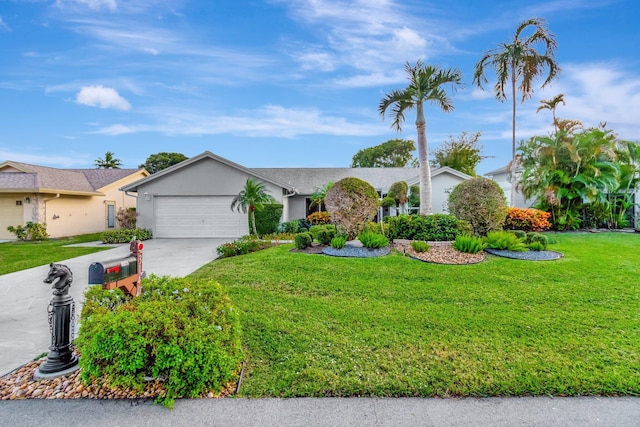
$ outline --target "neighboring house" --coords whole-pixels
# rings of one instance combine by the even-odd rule
[[[512,190],[510,166],[508,165],[501,168],[485,173],[484,176],[495,181],[499,184],[503,191],[506,199],[506,202],[509,206],[511,199],[511,192]],[[515,198],[513,207],[524,208],[530,207],[534,204],[534,200],[526,200],[520,191],[516,190]],[[517,176],[522,172],[522,168],[515,172]]]
[[[124,195],[118,188],[150,175],[143,169],[60,169],[9,161],[0,163],[0,239],[15,239],[15,235],[7,231],[8,226],[24,225],[29,222],[46,224],[48,234],[52,237],[59,237],[99,232],[118,227],[115,216],[119,208],[135,207],[135,199]]]
[[[243,188],[248,177],[262,182],[277,202],[283,204],[283,221],[305,218],[313,209],[309,209],[310,195],[327,184],[350,176],[368,181],[383,197],[393,182],[406,181],[409,185],[418,184],[418,169],[404,168],[247,168],[207,151],[203,153],[122,188],[127,193],[137,193],[138,226],[152,229],[155,238],[205,237],[236,238],[249,233],[247,215],[230,209],[232,200]],[[432,172],[434,212],[446,212],[446,201],[453,186],[471,177],[449,168],[440,168]]]

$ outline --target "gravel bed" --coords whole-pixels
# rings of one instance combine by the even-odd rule
[[[389,246],[385,247],[376,249],[369,249],[362,247],[350,246],[346,246],[341,249],[335,249],[330,246],[326,246],[322,251],[323,254],[332,256],[341,257],[367,258],[376,257],[387,255],[391,252]]]
[[[523,260],[537,261],[556,260],[561,258],[563,254],[555,251],[551,251],[547,250],[543,251],[530,251],[520,252],[505,250],[499,250],[495,249],[485,248],[484,252],[494,255],[507,258]]]
[[[485,259],[485,255],[482,251],[475,254],[464,253],[457,250],[452,247],[450,242],[428,242],[431,247],[428,251],[420,253],[415,251],[411,248],[410,244],[400,243],[396,241],[395,244],[396,249],[415,259],[426,262],[439,264],[460,265],[464,265],[473,264],[481,262]]]

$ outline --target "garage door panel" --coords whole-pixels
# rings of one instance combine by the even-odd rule
[[[161,196],[155,198],[155,236],[161,238],[236,238],[248,233],[247,215],[235,211],[231,211],[230,207],[233,196],[199,196],[177,197]]]

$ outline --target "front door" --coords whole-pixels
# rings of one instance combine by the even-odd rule
[[[106,227],[107,229],[111,229],[115,228],[115,202],[106,202]]]

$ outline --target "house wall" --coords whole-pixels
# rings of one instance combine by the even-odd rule
[[[289,198],[289,202],[288,221],[299,219],[307,217],[306,200],[309,196],[305,195],[297,195]]]
[[[261,181],[260,179],[211,158],[204,158],[199,161],[143,184],[138,187],[137,199],[138,227],[154,229],[154,198],[158,196],[237,196],[244,187],[248,177]],[[280,203],[284,204],[282,188],[273,184],[262,181],[270,194]]]
[[[29,195],[17,193],[16,194],[6,195],[0,195],[0,239],[15,239],[15,235],[5,230],[9,226],[23,225],[25,222],[25,212],[29,212],[30,204],[25,204],[25,198]],[[21,206],[17,205],[15,201],[19,201],[23,204]]]
[[[463,178],[446,173],[443,173],[432,177],[432,205],[433,213],[448,213],[448,198],[452,189],[464,180]]]
[[[511,200],[511,194],[512,186],[509,180],[509,173],[501,173],[499,174],[494,174],[491,178],[499,184],[503,191],[505,195],[507,205],[509,205]],[[534,200],[526,200],[521,192],[517,190],[515,197],[514,203],[514,207],[522,208],[526,208],[530,207],[534,204]]]

